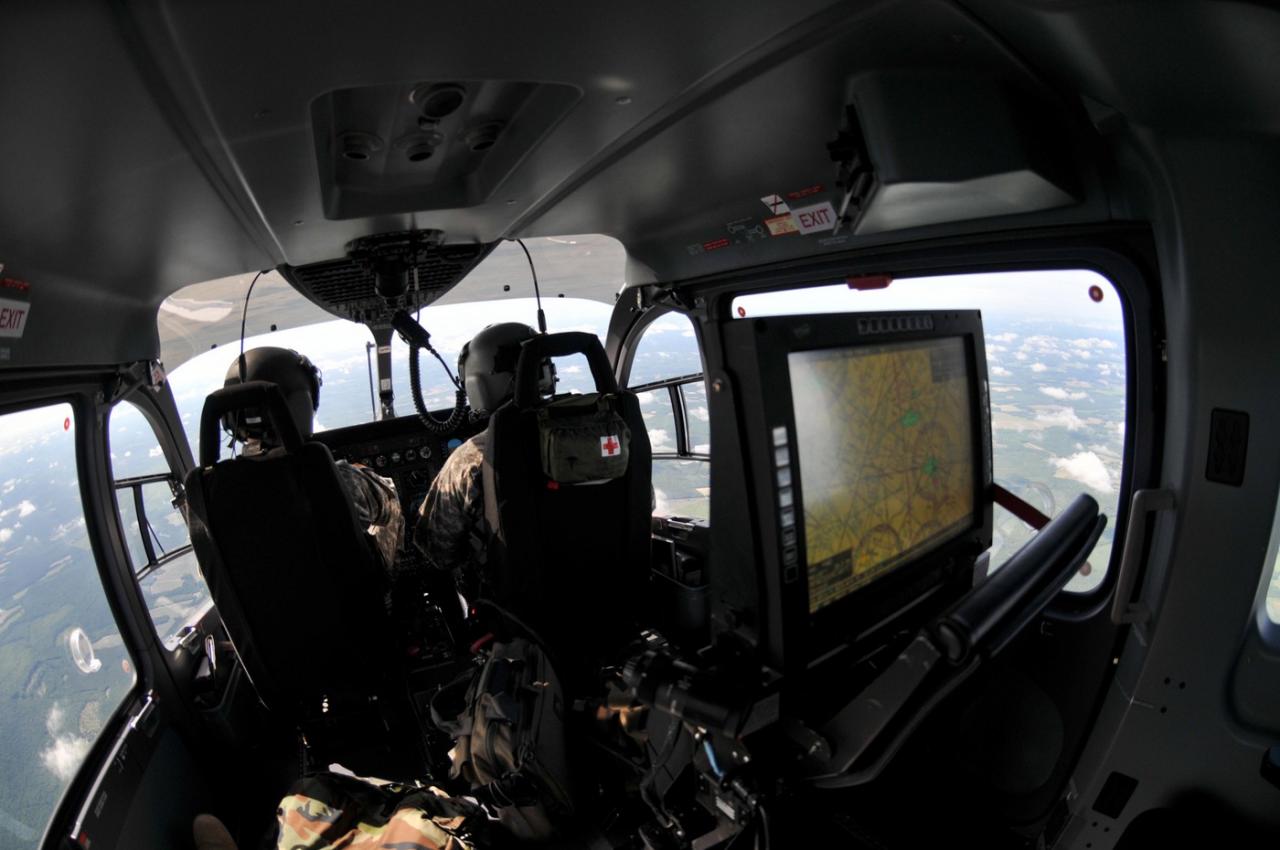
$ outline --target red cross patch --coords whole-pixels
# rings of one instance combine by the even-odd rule
[[[612,457],[618,455],[621,449],[621,445],[616,435],[600,436],[601,457]]]

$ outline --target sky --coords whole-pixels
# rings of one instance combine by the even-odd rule
[[[807,313],[937,309],[972,309],[979,305],[985,317],[999,320],[1022,319],[1053,319],[1084,329],[1113,330],[1120,326],[1121,310],[1117,292],[1103,276],[1084,270],[1013,272],[899,278],[881,290],[853,290],[842,282],[826,286],[740,296],[731,303],[734,314],[741,318],[737,308],[743,307],[747,318],[771,315],[798,315]],[[1095,302],[1089,295],[1093,285],[1102,289],[1102,300]]]

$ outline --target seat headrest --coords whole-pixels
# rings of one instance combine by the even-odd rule
[[[516,369],[514,403],[516,407],[527,408],[536,406],[540,402],[539,380],[542,364],[547,358],[583,354],[587,359],[598,393],[612,393],[618,390],[616,379],[603,346],[595,334],[584,332],[564,332],[537,336],[523,343]]]
[[[287,452],[294,452],[303,445],[303,440],[280,388],[274,383],[263,381],[250,381],[225,387],[210,394],[207,398],[202,412],[200,430],[200,464],[207,467],[216,464],[220,458],[222,421],[225,415],[239,413],[265,417]]]

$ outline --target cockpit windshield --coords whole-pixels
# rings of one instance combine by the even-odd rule
[[[269,272],[256,283],[248,307],[245,348],[267,345],[291,348],[303,353],[321,370],[323,382],[315,427],[318,431],[364,423],[378,418],[377,354],[371,332],[366,326],[332,316],[291,288],[276,272]],[[162,302],[159,315],[163,359],[191,447],[196,450],[200,412],[206,395],[222,386],[226,372],[238,353],[240,325],[245,295],[254,275],[242,275],[188,286]],[[538,275],[550,331],[582,330],[605,336],[615,295],[622,283],[625,252],[617,241],[602,235],[526,239]],[[432,336],[433,344],[452,370],[462,345],[488,324],[517,321],[536,326],[536,310],[528,264],[518,246],[504,242],[456,287],[417,316]],[[397,336],[392,343],[392,381],[397,415],[413,413],[408,376],[409,349]],[[424,399],[429,409],[452,407],[454,391],[440,364],[427,357],[422,366]],[[568,358],[558,366],[559,391],[587,391],[590,378],[586,365]]]

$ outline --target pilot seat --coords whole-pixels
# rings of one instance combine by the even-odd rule
[[[303,440],[277,384],[251,381],[217,390],[205,401],[200,428],[200,463],[186,478],[191,539],[212,598],[244,669],[264,705],[278,719],[299,729],[320,758],[348,758],[350,768],[382,740],[392,752],[405,747],[386,737],[396,715],[394,675],[399,654],[385,606],[386,576],[340,482],[330,450],[319,442]],[[240,415],[266,417],[283,448],[252,456],[220,458],[223,419]]]
[[[524,343],[517,363],[513,400],[492,413],[486,433],[487,445],[483,474],[488,543],[484,570],[486,600],[542,642],[567,685],[595,678],[595,671],[637,634],[637,624],[644,614],[649,570],[652,502],[650,442],[636,395],[619,389],[603,347],[593,333],[569,332],[540,335]],[[587,358],[596,392],[544,398],[539,391],[539,374],[547,358],[577,355]]]

